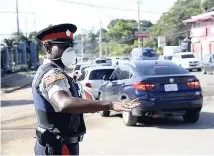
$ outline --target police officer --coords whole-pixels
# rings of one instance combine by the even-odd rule
[[[78,86],[75,81],[64,72],[65,66],[62,60],[63,54],[69,52],[71,53],[70,58],[71,62],[75,63],[76,59],[75,53],[72,49],[74,43],[73,40],[73,35],[78,28],[72,24],[62,24],[58,25],[52,26],[41,31],[37,34],[37,38],[42,41],[46,50],[46,57],[43,64],[38,68],[32,84],[32,90],[38,125],[36,132],[37,140],[34,149],[36,155],[79,155],[79,142],[83,140],[83,136],[86,132],[85,124],[83,117],[83,113],[92,113],[105,110],[126,111],[130,111],[139,105],[138,100],[115,101],[109,101],[87,100],[81,98]]]

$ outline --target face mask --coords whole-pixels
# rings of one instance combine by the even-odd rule
[[[64,65],[68,67],[74,65],[76,62],[76,54],[71,47],[67,48],[63,53],[61,59]]]

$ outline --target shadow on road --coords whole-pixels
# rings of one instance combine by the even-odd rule
[[[165,129],[214,129],[214,113],[208,112],[201,112],[200,117],[200,119],[195,123],[186,123],[184,122],[182,117],[177,117],[165,118],[161,118],[153,119],[149,125],[145,125],[143,124],[135,126],[138,127],[153,127]]]
[[[33,100],[8,100],[6,101],[1,101],[1,107],[6,107],[13,106],[24,105],[33,104],[34,103]]]
[[[118,117],[122,118],[122,114],[115,114],[108,116],[113,118],[114,117]]]
[[[164,129],[214,129],[214,113],[210,112],[202,112],[201,111],[199,120],[195,123],[186,123],[184,122],[182,117],[178,117],[160,118],[153,118],[149,123],[149,124],[140,123],[133,127],[154,127]],[[122,118],[122,114],[113,114],[108,117],[109,118]]]

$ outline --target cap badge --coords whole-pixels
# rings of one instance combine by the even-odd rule
[[[71,34],[71,33],[68,29],[66,32],[67,37],[68,36],[72,35]]]

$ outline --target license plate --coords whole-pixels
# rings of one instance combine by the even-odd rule
[[[173,91],[178,91],[178,88],[177,84],[168,84],[164,85],[164,87],[166,92]]]

